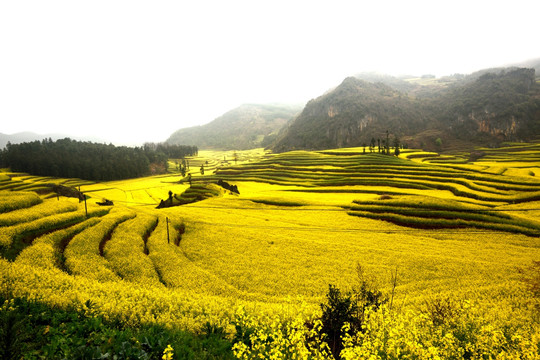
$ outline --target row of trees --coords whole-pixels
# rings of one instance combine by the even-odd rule
[[[141,147],[134,147],[118,146],[72,140],[68,138],[53,141],[49,138],[41,141],[36,141],[18,144],[7,144],[6,148],[0,152],[0,166],[9,167],[12,171],[29,173],[35,175],[86,179],[90,180],[103,181],[133,178],[148,175],[156,172],[163,172],[167,170],[167,162],[169,155],[156,147],[147,146]],[[189,147],[190,151],[182,152],[183,156],[194,155],[197,151],[197,147]],[[179,155],[181,150],[182,146],[175,146],[169,151]]]
[[[198,155],[198,150],[197,146],[185,145],[176,145],[165,143],[144,143],[143,147],[145,151],[161,153],[165,154],[168,158],[177,159],[183,159],[188,156],[194,156]]]
[[[390,132],[386,131],[386,139],[377,139],[376,141],[373,136],[369,145],[369,150],[371,153],[375,151],[375,147],[376,147],[375,143],[377,143],[378,152],[387,155],[391,155],[390,148],[390,144],[389,133]],[[399,157],[400,152],[400,148],[403,146],[400,144],[400,140],[396,135],[393,140],[394,155]],[[363,147],[364,154],[366,151],[366,145],[364,142]]]

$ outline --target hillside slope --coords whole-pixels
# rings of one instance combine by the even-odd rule
[[[273,151],[280,152],[296,149],[322,149],[361,146],[365,144],[369,144],[372,138],[381,138],[387,130],[399,134],[408,134],[422,131],[429,127],[434,125],[426,114],[424,103],[381,83],[371,83],[349,76],[337,88],[318,98],[310,101],[299,116],[295,119],[281,135],[273,147]]]
[[[370,143],[372,138],[383,139],[388,129],[391,137],[397,136],[408,141],[412,145],[433,148],[435,138],[442,138],[443,149],[451,144],[470,145],[495,145],[503,141],[514,141],[529,140],[540,135],[540,85],[535,81],[535,69],[509,68],[463,78],[449,85],[423,89],[421,97],[416,93],[405,93],[380,82],[372,83],[352,77],[347,78],[335,89],[309,102],[300,115],[283,130],[272,149],[277,152],[299,149],[321,149],[357,146]],[[425,134],[430,134],[428,141]]]
[[[240,150],[266,146],[272,142],[280,129],[302,109],[300,105],[275,105],[245,104],[228,112],[206,125],[180,129],[173,133],[166,142],[170,144],[195,145],[202,149],[217,149],[228,150],[233,149]]]

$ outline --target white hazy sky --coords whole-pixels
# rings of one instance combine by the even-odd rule
[[[304,103],[340,83],[345,77],[364,71],[376,71],[394,74],[437,74],[469,73],[481,69],[540,57],[538,21],[540,17],[539,0],[487,1],[420,1],[262,0],[172,1],[102,0],[82,1],[0,0],[0,133],[10,134],[22,131],[31,131],[44,134],[59,132],[73,136],[94,136],[118,144],[141,144],[146,141],[163,141],[177,129],[209,122],[231,109],[245,103],[291,102]]]

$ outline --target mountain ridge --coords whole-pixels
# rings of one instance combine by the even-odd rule
[[[200,149],[243,150],[258,147],[264,147],[272,143],[280,129],[302,109],[302,105],[288,104],[244,104],[225,113],[208,124],[180,129],[175,132],[165,141],[170,144],[195,145]]]
[[[391,136],[408,140],[412,146],[433,150],[449,149],[452,143],[470,147],[482,145],[494,146],[504,141],[527,141],[540,133],[540,85],[536,80],[535,69],[511,67],[485,71],[465,76],[456,76],[452,79],[426,87],[417,84],[406,91],[400,91],[385,79],[381,82],[372,83],[353,77],[346,78],[339,86],[315,99],[310,100],[300,114],[281,131],[279,139],[270,147],[275,153],[298,149],[311,150],[369,145],[373,139],[384,139],[387,130]],[[445,138],[436,142],[437,138]]]

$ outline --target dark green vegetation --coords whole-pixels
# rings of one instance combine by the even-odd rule
[[[369,145],[373,138],[383,140],[388,129],[392,138],[396,136],[413,147],[440,151],[448,149],[498,144],[503,141],[530,140],[540,133],[540,86],[536,83],[534,69],[508,68],[453,79],[450,83],[442,82],[428,86],[406,86],[405,81],[390,81],[385,77],[374,83],[349,77],[333,90],[309,102],[299,116],[284,129],[272,149],[277,152],[299,149],[322,149]]]
[[[172,134],[166,142],[170,144],[181,144],[196,145],[200,148],[208,149],[239,150],[268,146],[274,141],[280,128],[301,111],[301,105],[269,105],[246,104],[230,111],[211,122],[205,125],[181,129]]]
[[[100,317],[92,315],[92,303],[88,300],[86,314],[70,309],[52,308],[39,303],[18,298],[9,300],[4,296],[0,296],[0,331],[0,358],[5,360],[32,359],[161,359],[165,348],[170,344],[174,359],[233,359],[232,346],[223,329],[208,325],[198,334],[172,329],[168,329],[156,325],[125,328],[114,322],[106,321]]]
[[[222,189],[216,185],[211,184],[205,185],[201,185],[197,184],[192,186],[187,189],[181,194],[173,198],[178,202],[179,205],[184,204],[200,201],[213,197],[222,195]]]
[[[168,159],[184,159],[189,156],[197,156],[198,152],[198,147],[191,145],[173,145],[165,143],[145,143],[143,147],[145,151],[149,153],[154,152],[160,153],[166,155]]]
[[[322,326],[321,332],[326,335],[326,340],[330,348],[332,353],[336,359],[340,358],[339,354],[343,348],[342,337],[344,324],[349,324],[348,331],[348,335],[353,335],[361,331],[366,312],[369,310],[377,311],[380,306],[388,301],[388,297],[384,296],[382,292],[373,287],[374,286],[362,278],[358,287],[349,292],[344,293],[338,288],[333,285],[329,285],[329,289],[327,295],[327,302],[320,305],[322,312],[321,318]],[[360,267],[357,268],[361,271]]]
[[[141,177],[147,175],[166,172],[168,157],[172,155],[179,156],[196,155],[198,149],[192,146],[164,145],[147,144],[144,148],[117,147],[113,145],[109,145],[77,141],[67,138],[56,141],[47,140],[18,144],[8,144],[5,150],[0,151],[0,167],[10,167],[13,172],[26,172],[34,175],[73,178],[80,178],[88,180],[114,180]]]
[[[220,187],[214,184],[194,184],[178,195],[174,194],[170,194],[170,197],[166,200],[161,201],[158,208],[160,208],[183,205],[200,201],[213,197],[220,196],[224,193],[224,190]]]

